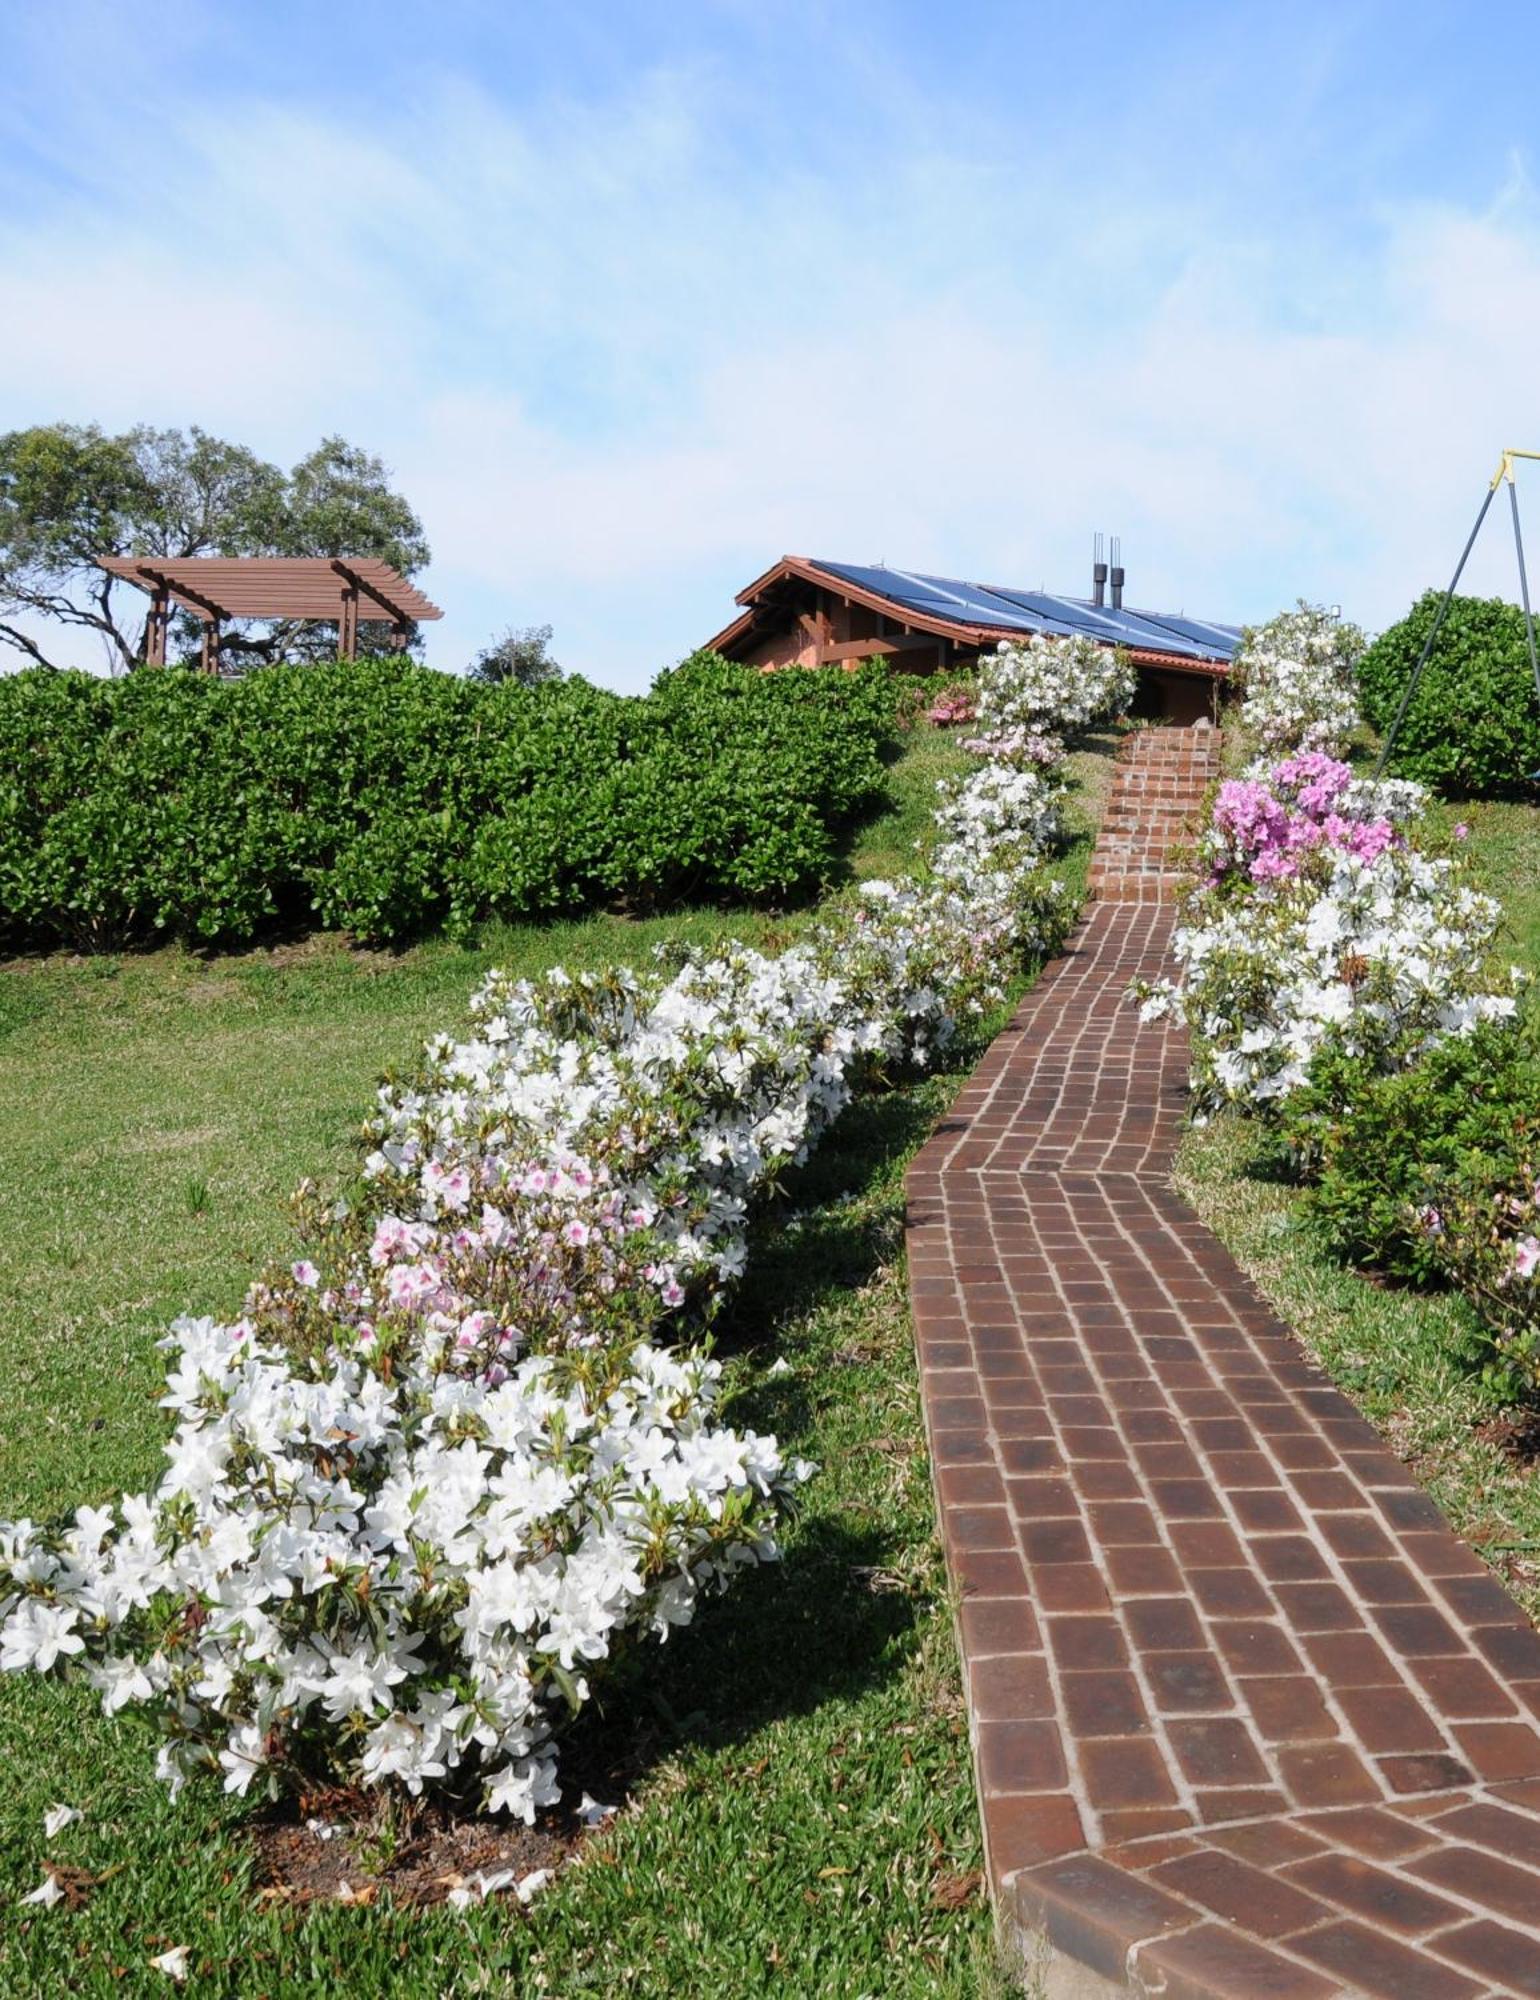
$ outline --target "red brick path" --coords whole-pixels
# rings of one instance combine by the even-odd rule
[[[954,1586],[990,1875],[1003,1923],[1023,1938],[1050,1940],[1048,1993],[1129,1990],[1175,2000],[1296,2000],[1349,1992],[1416,2000],[1540,1992],[1540,1637],[1367,1423],[1310,1361],[1166,1178],[1182,1120],[1185,1046],[1174,1028],[1140,1026],[1128,983],[1166,970],[1172,910],[1150,892],[1170,880],[1163,852],[1213,770],[1214,737],[1162,729],[1133,738],[1108,818],[1120,850],[1098,870],[1105,897],[1029,995],[909,1174],[910,1285],[940,1517]]]

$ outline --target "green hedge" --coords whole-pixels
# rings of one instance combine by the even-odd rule
[[[695,897],[780,903],[815,888],[830,874],[841,829],[880,796],[895,697],[885,672],[757,674],[705,653],[662,675],[648,697],[624,698],[575,679],[540,686],[482,685],[433,672],[400,656],[267,668],[230,683],[178,669],[139,672],[119,681],[35,669],[0,679],[0,938],[8,948],[108,948],[169,938],[238,944],[281,926],[341,927],[368,941],[400,940],[440,927],[462,936],[482,921],[611,906],[650,909]]]
[[[1540,706],[1528,658],[1522,612],[1501,600],[1456,597],[1394,744],[1389,767],[1396,775],[1417,779],[1450,794],[1473,797],[1528,796],[1534,791],[1533,775],[1540,767]],[[1367,720],[1381,732],[1388,729],[1435,617],[1441,593],[1430,591],[1368,650],[1359,666],[1362,703]]]

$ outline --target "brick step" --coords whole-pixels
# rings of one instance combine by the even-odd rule
[[[1195,820],[1206,788],[1218,772],[1221,734],[1209,727],[1145,729],[1128,738],[1121,750],[1090,873],[1090,887],[1101,901],[1140,901],[1174,899],[1185,879],[1172,853],[1191,845]]]

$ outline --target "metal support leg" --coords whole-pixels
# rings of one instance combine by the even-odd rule
[[[1393,744],[1437,639],[1465,566],[1490,507],[1497,486],[1495,481],[1486,494],[1427,638],[1383,743],[1373,776],[1376,783],[1383,774]]]
[[[1509,486],[1511,510],[1521,594],[1521,600],[1525,621],[1528,653],[1537,696],[1540,700],[1540,655],[1537,650],[1534,622],[1529,593],[1525,557],[1516,494],[1516,483],[1510,480]]]

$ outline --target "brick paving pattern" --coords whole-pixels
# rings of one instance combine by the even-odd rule
[[[1168,1182],[1183,1113],[1187,1051],[1178,1029],[1140,1026],[1128,985],[1168,969],[1170,850],[1217,764],[1217,732],[1150,730],[1132,739],[1116,778],[1097,900],[1069,948],[1036,985],[909,1173],[910,1290],[940,1519],[953,1579],[990,1876],[1003,1923],[1054,1948],[1059,1981],[1071,1964],[1117,1988],[1177,2000],[1308,2000],[1341,1993],[1433,2000],[1540,1991],[1540,1636],[1351,1403],[1330,1384]]]

